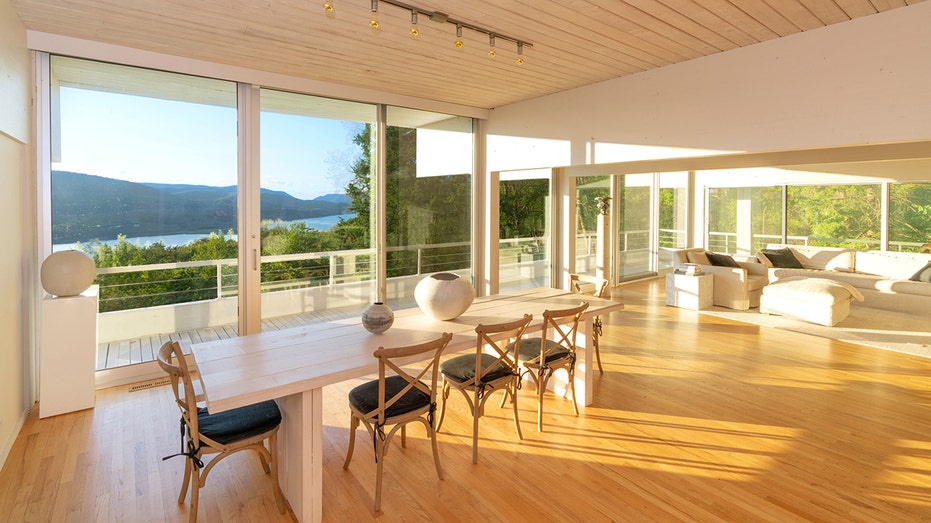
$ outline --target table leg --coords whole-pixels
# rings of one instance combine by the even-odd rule
[[[594,330],[594,317],[583,318],[579,326],[577,337],[577,357],[575,375],[576,402],[580,405],[584,406],[593,404],[594,358],[594,352],[591,337]],[[568,385],[565,373],[561,372],[554,374],[549,380],[547,389],[552,390],[555,394],[568,397]]]
[[[279,481],[283,491],[298,521],[309,523],[319,523],[322,519],[322,470],[323,466],[322,445],[322,388],[317,388],[279,399],[278,402],[283,418],[278,440],[279,460]]]

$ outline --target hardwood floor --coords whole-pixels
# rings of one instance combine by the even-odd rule
[[[886,522],[931,520],[931,360],[789,332],[776,331],[664,306],[661,280],[625,286],[613,294],[624,301],[626,310],[608,315],[601,346],[605,375],[596,379],[595,402],[576,418],[567,399],[547,396],[545,433],[534,430],[535,406],[529,394],[519,399],[524,441],[516,440],[509,408],[499,409],[493,397],[480,424],[480,463],[471,464],[471,421],[462,398],[453,396],[439,440],[446,480],[437,480],[424,430],[412,427],[405,450],[395,444],[386,460],[382,513],[372,513],[375,465],[367,435],[360,431],[350,471],[341,469],[348,441],[349,415],[346,394],[360,379],[325,389],[324,464],[324,521],[879,521]],[[9,521],[186,521],[188,504],[176,504],[183,464],[180,457],[161,462],[162,457],[179,451],[178,416],[167,387],[155,387],[132,392],[123,387],[98,391],[96,409],[40,420],[31,415],[0,474],[0,514]],[[256,457],[236,455],[213,471],[201,498],[200,521],[289,521],[277,512],[271,490]]]

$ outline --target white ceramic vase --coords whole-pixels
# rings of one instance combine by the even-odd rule
[[[389,329],[393,323],[394,315],[390,307],[381,302],[375,302],[364,311],[361,318],[363,327],[367,330],[375,334],[381,333]]]
[[[424,313],[437,320],[449,320],[457,317],[467,310],[474,300],[475,295],[473,287],[468,281],[453,273],[441,272],[426,277],[419,282],[415,289],[415,300]]]
[[[93,282],[96,275],[94,260],[83,251],[75,250],[67,250],[53,253],[45,259],[41,266],[40,277],[43,288],[50,294],[63,297],[79,295],[87,289]]]

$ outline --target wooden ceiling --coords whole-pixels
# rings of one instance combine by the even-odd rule
[[[923,0],[463,0],[411,0],[404,3],[429,12],[442,11],[457,20],[530,43],[523,51],[524,64],[516,65],[517,45],[500,37],[496,39],[497,57],[489,58],[489,36],[463,28],[463,48],[455,48],[456,26],[418,15],[419,37],[410,37],[411,11],[380,2],[378,11],[379,29],[373,32],[368,23],[371,16],[371,0],[331,0],[335,10],[329,15],[321,8],[324,0],[12,0],[12,4],[27,29],[310,79],[483,108],[492,108],[742,47],[916,3]]]

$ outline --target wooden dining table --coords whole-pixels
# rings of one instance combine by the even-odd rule
[[[477,298],[465,313],[451,320],[433,320],[416,307],[396,311],[393,326],[382,334],[373,334],[363,329],[360,319],[339,320],[191,345],[191,349],[203,387],[208,410],[213,413],[272,399],[278,402],[283,418],[278,440],[280,485],[299,521],[318,522],[322,520],[322,474],[323,387],[377,373],[377,362],[372,353],[378,348],[409,345],[434,339],[445,331],[454,334],[443,354],[476,348],[475,326],[484,323],[498,323],[532,314],[533,320],[526,332],[542,330],[542,312],[548,309],[566,309],[585,301],[589,303],[579,330],[579,352],[576,371],[576,398],[581,405],[590,405],[593,398],[593,355],[590,341],[594,318],[623,308],[623,303],[550,288],[534,288],[526,290]]]

